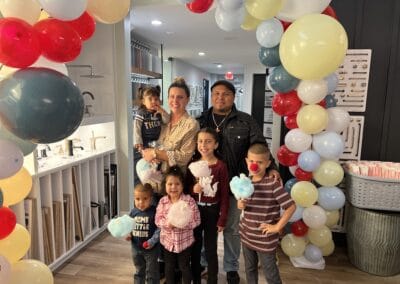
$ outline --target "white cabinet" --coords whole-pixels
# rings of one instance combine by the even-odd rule
[[[104,230],[109,218],[118,214],[118,210],[116,206],[118,199],[118,192],[115,174],[116,157],[114,149],[97,153],[88,157],[84,157],[37,174],[33,175],[33,187],[27,199],[12,208],[17,215],[19,223],[26,225],[31,234],[31,247],[27,257],[44,261],[53,270],[60,266],[68,258],[89,242],[96,236]]]

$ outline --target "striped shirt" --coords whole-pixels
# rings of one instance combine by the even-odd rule
[[[157,226],[161,229],[160,236],[160,243],[169,251],[175,253],[179,253],[192,245],[194,241],[193,229],[200,224],[200,214],[196,203],[193,198],[188,195],[181,194],[180,200],[187,202],[193,213],[191,219],[188,224],[184,229],[174,228],[170,228],[167,224],[167,217],[169,210],[173,203],[172,203],[167,195],[161,198],[157,207],[156,212],[155,222]]]
[[[279,181],[274,182],[273,178],[269,178],[266,174],[260,181],[254,182],[254,193],[247,201],[243,216],[240,221],[239,228],[242,243],[249,248],[259,252],[270,253],[275,252],[279,239],[279,234],[275,233],[263,234],[261,229],[259,227],[261,223],[265,223],[274,224],[278,222],[280,218],[280,207],[285,210],[295,203],[294,202],[283,188]]]

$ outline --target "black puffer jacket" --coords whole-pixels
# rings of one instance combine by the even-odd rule
[[[266,144],[266,141],[261,130],[255,120],[248,114],[236,109],[235,105],[234,105],[231,112],[226,119],[222,126],[222,131],[219,132],[219,145],[218,149],[224,161],[227,165],[230,179],[234,176],[237,176],[242,173],[248,174],[245,158],[247,155],[247,150],[252,144],[259,143]],[[201,128],[208,127],[215,128],[212,116],[212,108],[203,112],[198,119]],[[272,161],[270,168],[276,168],[276,164]]]

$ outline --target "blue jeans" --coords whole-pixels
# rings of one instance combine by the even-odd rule
[[[157,259],[158,259],[160,247],[158,243],[156,246],[149,250],[139,250],[132,245],[132,256],[136,271],[134,275],[134,284],[143,284],[147,283],[152,284],[160,284],[159,265]]]
[[[258,261],[260,261],[263,271],[268,284],[282,284],[278,268],[276,262],[276,256],[275,252],[269,253],[264,253],[256,251],[247,247],[243,244],[243,252],[245,265],[246,279],[248,284],[258,284]]]
[[[239,231],[239,224],[241,212],[237,207],[237,201],[234,196],[230,196],[230,204],[228,214],[227,222],[225,228],[223,232],[224,238],[224,250],[223,267],[225,272],[235,271],[239,271],[239,265],[240,249],[241,245]]]

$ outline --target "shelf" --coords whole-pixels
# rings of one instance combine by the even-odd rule
[[[86,125],[97,124],[111,122],[115,121],[114,120],[114,116],[111,114],[105,114],[101,115],[85,116],[84,116],[82,121],[80,125],[82,126]]]
[[[132,77],[147,79],[162,79],[162,74],[150,71],[140,68],[136,67],[132,67],[131,74]]]

